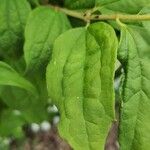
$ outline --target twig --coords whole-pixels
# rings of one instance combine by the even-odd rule
[[[74,17],[85,21],[88,22],[91,20],[114,20],[118,19],[122,21],[146,21],[150,20],[150,14],[145,14],[141,15],[137,14],[116,14],[118,13],[114,14],[105,14],[97,15],[90,13],[92,14],[86,13],[90,11],[82,12],[77,11],[73,10],[70,10],[65,8],[57,7],[59,6],[47,5],[54,9],[58,11],[60,11],[66,14],[66,15]]]

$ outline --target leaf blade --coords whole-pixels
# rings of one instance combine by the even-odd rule
[[[99,6],[103,6],[108,4],[108,5],[113,3],[120,0],[95,0],[95,5]]]
[[[74,149],[81,150],[93,150],[104,149],[104,146],[108,131],[114,118],[114,103],[113,84],[114,64],[116,57],[117,39],[115,34],[112,28],[108,25],[104,23],[96,23],[89,26],[87,30],[84,28],[79,28],[67,31],[62,35],[55,41],[53,53],[52,60],[48,66],[47,71],[47,79],[48,91],[50,96],[59,109],[61,114],[61,121],[59,125],[59,131],[62,137],[68,140]],[[100,72],[102,77],[106,75],[104,83],[100,77]],[[111,94],[108,96],[105,92],[106,88]],[[103,67],[101,70],[101,63],[104,63],[107,67]],[[106,73],[109,69],[109,74],[107,77]],[[103,92],[100,95],[101,87]],[[110,34],[114,38],[110,39]],[[112,64],[110,66],[110,60],[112,60]],[[106,100],[102,101],[103,97]],[[108,56],[104,56],[105,53]],[[107,88],[107,85],[111,85]],[[105,45],[108,44],[108,47]],[[100,29],[104,29],[104,31]],[[103,42],[103,46],[101,45]]]
[[[119,56],[121,61],[124,66],[125,73],[124,78],[124,80],[122,92],[122,99],[121,118],[119,130],[120,130],[119,136],[120,148],[122,150],[130,150],[134,149],[138,150],[145,149],[150,146],[149,141],[150,137],[149,135],[150,127],[146,125],[149,124],[150,120],[149,109],[150,104],[149,99],[149,92],[150,94],[149,87],[149,78],[150,72],[148,68],[150,61],[149,48],[150,42],[148,37],[150,36],[144,28],[133,26],[127,26],[122,28],[122,39],[126,39],[123,44],[122,41],[120,47],[119,52]],[[123,49],[127,53],[122,53]]]
[[[37,93],[35,87],[28,81],[22,77],[12,68],[7,64],[1,61],[0,62],[0,84],[3,85],[7,85],[19,87],[31,92],[32,93],[35,95],[37,95]]]
[[[25,0],[19,0],[21,1],[13,0],[0,0],[0,25],[1,23],[0,30],[0,54],[1,52],[4,56],[6,52],[10,53],[15,50],[20,50],[21,44],[19,43],[22,43],[24,29],[29,12],[30,14],[31,9],[29,3]]]
[[[17,110],[6,109],[2,111],[0,118],[0,133],[2,137],[7,137],[12,136],[16,138],[21,138],[25,135],[23,135],[22,127],[26,122],[22,116],[22,114]],[[12,123],[7,123],[10,122]]]
[[[109,4],[105,7],[108,8],[116,12],[130,13],[132,14],[139,13],[140,10],[144,7],[150,4],[150,0],[129,0],[123,1],[125,0],[120,0],[111,4]]]
[[[74,1],[70,0],[65,0],[65,6],[69,8],[75,9],[79,9],[83,8],[81,9],[86,8],[90,8],[94,7],[95,1],[96,0],[92,1],[94,0],[72,0]]]
[[[70,26],[69,21],[68,21],[66,16],[60,12],[58,12],[50,8],[46,7],[38,7],[30,14],[25,31],[25,38],[24,53],[27,66],[27,70],[30,70],[35,68],[39,68],[39,66],[43,65],[47,65],[48,60],[49,61],[51,53],[51,49],[54,41],[57,37],[60,34],[70,28]],[[38,27],[37,25],[38,23]]]

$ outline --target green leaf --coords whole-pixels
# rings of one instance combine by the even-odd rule
[[[31,4],[31,5],[35,6],[39,6],[40,4],[39,0],[28,0]]]
[[[0,95],[3,101],[8,107],[12,109],[16,109],[20,111],[22,114],[22,115],[28,123],[36,122],[40,122],[44,120],[48,119],[46,111],[46,103],[45,99],[40,99],[38,96],[38,98],[32,95],[26,91],[20,88],[7,86],[3,86],[0,88],[1,90],[1,95]]]
[[[49,96],[58,107],[61,115],[61,121],[59,125],[59,129],[60,135],[64,138],[68,140],[72,147],[76,150],[103,150],[104,148],[106,138],[111,125],[115,118],[114,105],[114,94],[113,83],[115,63],[116,59],[117,39],[114,31],[112,27],[105,23],[100,22],[90,25],[87,29],[83,28],[78,28],[70,30],[66,32],[57,38],[55,42],[52,56],[52,60],[49,64],[47,68],[47,81]]]
[[[43,65],[47,65],[48,62],[50,58],[52,46],[55,39],[62,33],[70,28],[70,24],[65,14],[62,13],[48,7],[39,7],[32,12],[29,17],[25,31],[25,44],[24,48],[25,58],[27,66],[27,70],[34,69],[36,69]]]
[[[140,14],[150,14],[150,5],[148,6],[143,8],[140,12]],[[148,21],[143,21],[142,23],[146,30],[147,29],[150,33],[150,21],[146,20]]]
[[[7,109],[3,111],[1,115],[0,122],[0,135],[4,137],[8,136],[12,136],[18,138],[23,137],[23,134],[22,127],[25,123],[25,121],[22,116],[20,112],[17,110],[16,110]]]
[[[108,5],[106,4],[111,4],[117,1],[121,1],[119,0],[95,0],[95,5],[99,6]]]
[[[46,85],[45,74],[45,70],[43,73],[43,70],[39,70],[41,71],[31,74],[30,72],[30,77],[26,77],[36,88],[37,92],[36,93],[38,92],[38,97],[37,95],[33,95],[33,90],[30,92],[19,87],[9,86],[0,86],[0,96],[5,104],[10,108],[12,109],[16,109],[20,111],[26,120],[26,121],[31,122],[40,122],[44,120],[48,119],[48,115],[46,109],[46,107],[48,100]],[[22,60],[16,63],[20,66],[17,66],[16,69],[20,70],[20,67],[22,67]]]
[[[111,4],[107,5],[107,9],[108,8],[116,12],[116,11],[118,12],[131,13],[136,14],[134,13],[139,13],[139,12],[141,9],[149,4],[150,4],[150,0],[120,0]]]
[[[149,149],[150,145],[150,128],[149,123],[150,125],[150,68],[149,70],[150,62],[150,35],[144,28],[135,26],[123,26],[121,33],[121,39],[119,51],[118,56],[123,65],[125,74],[124,75],[124,81],[122,89],[122,104],[120,120],[119,143],[120,141],[120,150],[145,150]]]
[[[29,12],[30,14],[31,9],[29,3],[25,0],[0,0],[0,54],[2,55],[6,55],[6,52],[11,53],[10,51],[13,51],[20,50],[22,46],[23,35],[24,29]]]
[[[65,6],[69,8],[76,9],[92,8],[95,6],[101,6],[112,3],[117,1],[119,0],[65,0]]]
[[[20,75],[12,68],[7,64],[1,61],[0,62],[0,85],[5,85],[14,86],[25,89],[26,90],[30,92],[35,95],[37,95],[37,93],[35,87],[27,80]]]
[[[41,72],[37,72],[33,74],[30,73],[30,77],[26,77],[35,86],[38,92],[38,96],[33,95],[32,93],[19,87],[9,86],[0,86],[0,96],[5,104],[10,108],[12,109],[16,109],[20,111],[26,120],[26,121],[31,122],[40,122],[44,120],[48,119],[48,115],[46,109],[46,107],[48,100],[46,85],[45,76],[45,71],[44,73],[41,69]]]
[[[114,2],[118,1],[120,0],[65,0],[65,6],[69,8],[76,9],[92,8],[95,6],[102,6],[108,4],[110,4]]]
[[[64,3],[65,1],[65,6],[69,8],[76,9],[90,8],[94,7],[95,3],[95,0],[65,0]]]

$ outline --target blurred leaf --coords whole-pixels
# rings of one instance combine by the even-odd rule
[[[65,6],[69,8],[76,9],[77,9],[92,8],[96,6],[97,8],[99,6],[100,7],[104,5],[111,4],[114,2],[118,1],[120,0],[64,0],[65,2]]]
[[[64,0],[47,0],[50,4],[55,5],[62,6],[63,8]],[[42,1],[43,0],[41,0],[41,1]]]
[[[1,98],[0,96],[0,116],[1,116],[2,111],[7,108],[7,106]],[[0,87],[0,95],[2,94],[1,91],[2,92]]]
[[[94,7],[95,3],[95,0],[65,0],[65,6],[69,8],[76,9],[90,8]]]
[[[46,86],[45,75],[43,71],[39,72],[38,74],[38,72],[31,74],[27,77],[26,75],[26,79],[27,78],[33,83],[37,90],[39,96],[37,97],[36,97],[27,91],[21,88],[9,86],[1,86],[0,90],[1,92],[1,96],[2,100],[6,103],[8,107],[12,109],[16,109],[22,112],[22,114],[28,123],[29,122],[39,122],[43,120],[47,119],[48,115],[47,113],[46,106],[48,102],[48,98]]]
[[[95,0],[95,4],[96,6],[100,6],[100,7],[107,4],[111,4],[117,1],[121,1],[119,0]]]
[[[28,0],[31,4],[32,6],[36,6],[40,5],[40,0]]]
[[[15,110],[7,109],[8,110],[4,110],[1,115],[0,122],[0,135],[3,136],[13,136],[17,138],[19,138],[23,136],[22,127],[23,124],[25,124],[25,121],[19,111]]]
[[[8,150],[9,148],[9,139],[8,138],[4,138],[0,137],[0,149],[3,150]]]
[[[31,10],[29,3],[25,0],[0,0],[0,55],[8,55],[6,54],[10,53],[12,58],[13,56],[14,55],[18,55],[18,53],[14,53],[14,51],[20,51],[22,47],[22,45],[24,29],[26,22],[28,16]],[[13,52],[13,55],[12,54]]]
[[[1,97],[4,102],[8,107],[12,109],[16,109],[20,111],[27,122],[31,122],[30,123],[34,121],[35,122],[39,122],[45,119],[47,119],[46,101],[43,99],[38,98],[30,94],[26,91],[22,89],[15,87],[4,86],[0,88],[2,89]]]
[[[33,83],[37,90],[39,95],[39,97],[34,103],[35,107],[37,104],[37,113],[41,113],[38,115],[41,116],[41,120],[42,118],[45,119],[47,118],[47,111],[46,107],[48,103],[48,95],[46,82],[45,71],[46,73],[46,68],[42,68],[38,70],[37,70],[34,72],[28,72],[30,73],[25,76]],[[39,112],[38,110],[39,107]]]
[[[42,84],[44,77],[42,79],[37,76],[36,74],[36,82],[36,87],[38,84],[38,94],[39,96],[37,98],[37,91],[33,85],[27,80],[22,77],[14,70],[8,65],[6,63],[2,62],[0,62],[0,84],[6,86],[1,86],[0,91],[0,95],[3,101],[8,107],[12,109],[16,109],[22,112],[22,114],[28,122],[32,122],[33,121],[38,122],[43,120],[47,118],[46,109],[47,97],[46,84]]]
[[[37,95],[37,93],[35,87],[27,80],[20,75],[12,68],[7,64],[1,61],[0,62],[0,85],[7,85],[19,87],[24,89],[30,92],[35,95]]]

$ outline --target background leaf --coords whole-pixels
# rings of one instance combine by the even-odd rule
[[[31,4],[31,5],[35,6],[39,6],[40,4],[40,0],[28,0]]]
[[[150,5],[145,7],[140,11],[139,15],[140,14],[150,14]],[[147,29],[150,33],[150,21],[146,20],[148,21],[142,21],[142,23],[146,30]]]
[[[0,55],[4,56],[3,55],[8,57],[8,53],[12,58],[15,54],[16,55],[20,54],[20,51],[22,47],[23,37],[24,28],[26,23],[27,18],[31,10],[29,3],[25,0],[0,0]],[[17,53],[14,52],[18,51],[17,52]]]
[[[48,116],[46,108],[47,104],[47,100],[43,99],[40,97],[38,97],[38,98],[32,95],[26,91],[22,89],[15,87],[5,86],[0,87],[1,91],[0,97],[1,97],[3,102],[5,103],[7,107],[13,110],[13,109],[18,110],[22,113],[22,115],[26,121],[26,122],[30,123],[35,122],[40,122],[48,119]]]
[[[65,6],[69,8],[76,9],[90,8],[94,7],[95,3],[95,0],[65,0]]]
[[[9,137],[12,136],[16,138],[20,138],[23,137],[22,127],[24,123],[25,125],[25,121],[22,116],[20,112],[17,110],[16,110],[7,109],[3,111],[0,118],[0,135],[4,137],[9,136]]]
[[[106,6],[106,8],[110,8],[109,9],[114,11],[117,12],[129,13],[134,14],[139,13],[142,8],[150,4],[150,0],[119,0],[115,2]]]
[[[141,150],[146,150],[150,145],[149,141],[150,137],[150,125],[149,127],[150,119],[150,71],[149,67],[150,61],[150,35],[144,28],[136,26],[124,26],[126,27],[122,27],[122,31],[120,46],[118,56],[119,57],[124,69],[124,80],[122,90],[122,104],[120,120],[120,128],[119,135],[120,149],[123,150],[134,150],[132,149]]]
[[[0,85],[7,85],[19,87],[24,89],[34,94],[35,96],[37,93],[35,87],[28,81],[21,76],[12,68],[7,64],[1,61],[0,62]]]
[[[117,1],[121,1],[119,0],[95,0],[95,5],[100,6],[100,7],[107,4],[111,4]]]
[[[52,45],[55,39],[62,33],[67,30],[71,27],[69,22],[65,14],[62,13],[52,9],[49,7],[39,7],[32,12],[28,20],[28,22],[25,31],[25,39],[24,52],[25,58],[27,65],[27,70],[36,69],[43,65],[47,65],[48,61],[49,61],[52,47]]]
[[[120,0],[65,0],[65,6],[69,8],[76,9],[77,9],[92,8],[96,6],[102,6],[108,4],[110,4],[114,2],[118,1]]]

